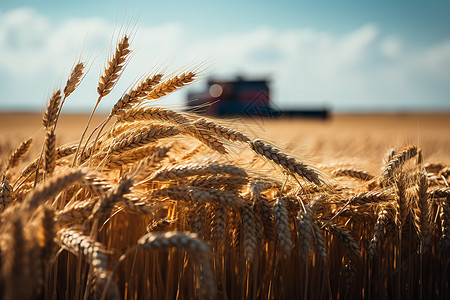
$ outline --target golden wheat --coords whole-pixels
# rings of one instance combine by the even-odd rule
[[[450,243],[450,196],[448,162],[426,162],[426,145],[405,147],[391,152],[385,166],[330,162],[330,157],[321,158],[320,170],[251,134],[222,125],[227,123],[148,104],[202,77],[200,72],[191,71],[168,75],[154,73],[146,77],[117,100],[110,113],[89,135],[98,137],[81,147],[86,128],[77,141],[57,147],[55,130],[63,102],[76,89],[84,75],[84,63],[79,62],[73,68],[65,87],[52,95],[43,118],[46,134],[43,143],[43,156],[28,160],[31,139],[27,140],[8,156],[2,153],[0,197],[1,298],[6,299],[267,299],[419,298],[423,296],[445,299],[449,292],[447,274]],[[128,35],[118,40],[115,50],[99,80],[97,103],[87,123],[91,121],[99,101],[109,94],[123,72],[130,54]],[[102,131],[114,116],[116,120],[102,135]],[[372,170],[382,166],[380,177]],[[22,161],[25,166],[21,171],[16,168]],[[268,162],[275,168],[265,168],[264,161]],[[418,161],[407,161],[416,156]]]

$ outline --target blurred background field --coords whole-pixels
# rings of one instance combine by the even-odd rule
[[[294,118],[268,119],[256,117],[250,118],[223,119],[232,127],[243,131],[254,137],[266,139],[302,158],[311,160],[317,163],[354,163],[375,172],[374,165],[378,168],[381,164],[384,156],[390,148],[400,148],[411,143],[423,149],[426,161],[441,162],[450,162],[450,114],[336,114],[325,120]],[[26,138],[33,137],[37,141],[43,141],[44,131],[41,126],[41,114],[1,113],[0,118],[0,132],[1,150],[9,153]],[[62,114],[57,130],[57,144],[61,145],[75,141],[81,134],[80,130],[84,127],[88,118],[87,114]],[[31,152],[33,158],[41,146],[39,142],[33,144]],[[105,116],[100,114],[94,118],[92,127],[102,121]]]

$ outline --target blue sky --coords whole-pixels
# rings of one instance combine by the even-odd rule
[[[102,109],[107,110],[134,81],[155,66],[163,66],[169,72],[205,59],[209,61],[211,76],[227,78],[242,74],[252,77],[270,77],[272,82],[272,98],[278,107],[295,108],[318,106],[327,106],[336,111],[450,110],[450,1],[321,0],[317,1],[132,1],[0,1],[0,110],[41,110],[53,89],[58,88],[64,83],[71,66],[79,53],[90,64],[89,72],[82,84],[64,106],[67,111],[90,111],[95,101],[96,82],[109,50],[113,33],[124,23],[138,25],[132,46],[136,51],[131,62],[113,93],[102,104]],[[185,100],[185,90],[165,99],[161,103],[178,104]],[[201,82],[194,88],[203,88]]]

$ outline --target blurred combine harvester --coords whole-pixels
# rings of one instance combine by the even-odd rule
[[[329,116],[329,111],[323,108],[319,109],[287,110],[281,110],[276,108],[271,101],[269,83],[268,79],[251,80],[238,76],[235,80],[225,81],[220,81],[213,79],[208,80],[206,90],[201,92],[194,92],[188,93],[188,107],[196,107],[201,106],[205,109],[201,111],[208,115],[215,116],[257,116],[270,118],[285,117],[301,117],[327,119]]]

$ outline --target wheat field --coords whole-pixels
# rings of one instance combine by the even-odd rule
[[[0,189],[1,288],[3,299],[382,299],[448,299],[450,196],[450,119],[448,114],[396,115],[337,115],[326,121],[286,119],[279,120],[249,119],[217,120],[165,107],[163,97],[197,81],[203,75],[197,66],[171,74],[151,73],[126,91],[107,114],[73,115],[61,113],[64,101],[70,101],[84,76],[85,61],[78,61],[64,86],[52,94],[43,115],[2,114],[0,144],[2,179]],[[131,52],[128,37],[124,34],[119,39],[99,79],[94,108],[110,93],[123,71]]]

